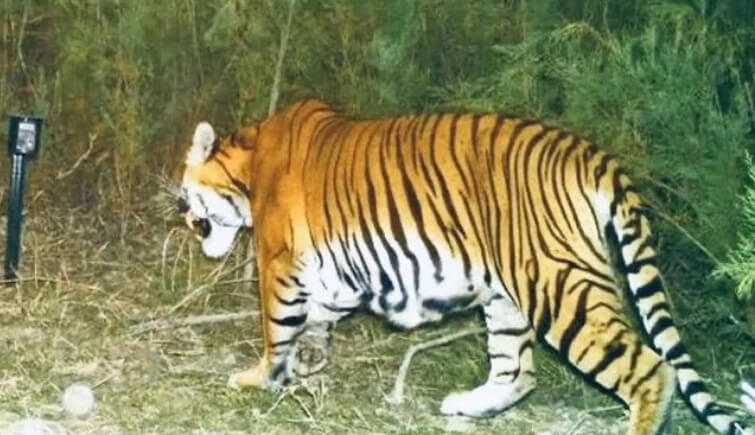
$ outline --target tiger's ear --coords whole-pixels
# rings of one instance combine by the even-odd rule
[[[216,138],[215,132],[210,124],[206,122],[200,122],[197,126],[194,133],[191,146],[187,154],[186,163],[188,165],[198,166],[204,163],[212,150],[213,144]]]

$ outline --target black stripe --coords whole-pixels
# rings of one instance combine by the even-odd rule
[[[271,344],[271,347],[274,348],[282,346],[288,346],[293,345],[296,340],[295,339],[290,339],[278,341]]]
[[[537,322],[536,328],[537,336],[544,337],[550,329],[551,325],[551,316],[550,303],[547,295],[544,295],[543,302],[543,306],[541,310],[540,317]]]
[[[355,247],[359,261],[361,264],[361,272],[364,274],[360,276],[364,283],[365,289],[366,291],[370,289],[369,282],[371,282],[371,276],[370,267],[367,265],[365,257],[360,247],[358,242],[356,233],[352,233],[352,237],[351,237],[354,248]]]
[[[634,344],[634,349],[630,357],[630,362],[629,369],[628,373],[632,375],[634,374],[638,359],[642,352],[644,346],[638,339]]]
[[[359,185],[356,175],[357,162],[363,161],[366,166],[371,160],[369,156],[369,146],[380,125],[377,121],[372,123],[360,123],[361,129],[353,145],[353,150],[350,162],[351,169],[350,174],[351,186],[355,186]],[[364,150],[364,155],[362,159],[357,159],[357,151]],[[370,126],[374,126],[374,130],[368,135],[366,135]],[[365,137],[367,138],[366,143],[362,145],[362,141]],[[347,189],[347,194],[349,194],[349,189]]]
[[[604,154],[599,165],[595,168],[594,173],[595,185],[599,185],[601,178],[606,174],[608,165],[613,159],[610,154]]]
[[[604,250],[594,244],[592,238],[588,237],[583,227],[580,223],[580,212],[577,211],[572,195],[565,195],[565,201],[568,206],[575,223],[575,225],[581,237],[594,257],[598,259],[602,264],[607,262],[604,254]],[[561,166],[561,180],[562,186],[569,186],[566,180],[567,160],[571,155],[577,149],[580,142],[579,138],[575,136],[565,151],[563,157],[563,163]],[[597,223],[597,217],[593,208],[592,202],[588,198],[587,203],[591,211],[598,233],[600,233],[599,226]],[[577,174],[578,189],[582,191],[581,179]],[[583,192],[583,197],[587,196]]]
[[[686,388],[681,392],[686,398],[690,398],[694,395],[700,393],[708,393],[707,389],[702,381],[692,381],[687,384]]]
[[[501,235],[502,229],[502,214],[500,200],[500,196],[497,190],[497,184],[494,180],[493,173],[493,168],[495,165],[495,145],[505,120],[504,116],[498,115],[489,137],[489,151],[487,161],[487,171],[489,179],[489,183],[493,193],[492,197],[495,205],[495,236],[492,242],[495,244],[493,253],[496,270],[499,280],[503,281],[502,272],[503,267],[502,248],[502,239]]]
[[[507,354],[501,353],[488,353],[488,357],[491,359],[501,359],[501,358],[510,360],[514,358],[513,356]]]
[[[561,189],[565,189],[566,185],[565,180],[565,160],[568,156],[565,151],[570,148],[561,146],[556,148],[557,149],[553,158],[553,163],[550,171],[551,189],[556,197],[556,202],[562,218],[558,221],[565,223],[569,233],[574,233],[574,229],[571,221],[568,217],[564,204],[565,200],[568,196],[568,192],[564,191],[564,195],[562,198]],[[584,263],[584,261],[575,253],[573,253],[575,257]]]
[[[276,293],[274,293],[276,299],[280,304],[288,306],[300,305],[307,302],[307,298],[297,298],[290,300],[283,299],[283,298]]]
[[[479,149],[479,143],[478,138],[479,126],[481,115],[479,114],[472,114],[472,123],[470,131],[470,144],[476,157],[478,155]]]
[[[587,149],[583,153],[583,158],[581,163],[579,159],[575,159],[575,164],[577,167],[578,174],[576,175],[577,189],[586,203],[594,224],[593,228],[595,228],[599,241],[599,247],[604,249],[605,243],[594,202],[588,195],[584,182],[587,178],[587,167],[589,163],[587,161],[587,153],[588,155],[595,146],[591,144],[586,144]],[[605,255],[605,250],[601,249],[599,259],[604,263],[606,262]],[[592,247],[592,241],[591,239],[588,241]],[[581,140],[580,144],[585,144],[585,142]]]
[[[518,355],[521,357],[524,352],[529,349],[532,350],[534,349],[534,344],[532,340],[528,339],[522,343],[518,351]]]
[[[283,375],[286,370],[287,366],[287,361],[284,359],[283,361],[274,366],[272,370],[270,375],[271,379],[276,380],[282,375]]]
[[[429,255],[435,269],[434,276],[437,282],[442,281],[443,277],[441,272],[442,268],[439,252],[427,234],[422,210],[422,206],[419,202],[416,192],[409,177],[404,161],[403,154],[400,146],[397,151],[399,171],[402,178],[403,189],[406,196],[410,211],[414,220],[419,235]],[[416,137],[412,137],[412,144],[416,143]]]
[[[674,327],[673,320],[669,317],[662,317],[655,322],[652,326],[649,332],[648,332],[651,337],[656,337],[668,329]]]
[[[481,257],[481,262],[485,269],[486,275],[489,275],[489,269],[486,252],[486,247],[480,234],[479,226],[474,218],[475,214],[470,207],[471,207],[471,201],[465,195],[461,194],[462,198],[462,203],[468,219],[469,224],[472,229],[472,233],[476,242],[476,245],[479,250]],[[470,279],[470,275],[468,274],[464,276],[468,279]],[[479,205],[479,200],[476,201]]]
[[[560,131],[556,137],[551,141],[547,143],[538,160],[538,165],[536,174],[538,179],[538,188],[542,199],[542,203],[545,213],[544,219],[546,226],[556,240],[560,244],[565,245],[566,238],[560,227],[555,223],[559,221],[555,216],[546,192],[548,167],[550,166],[551,160],[562,141],[566,139],[569,135],[566,131]]]
[[[441,313],[447,313],[452,311],[461,310],[469,307],[469,305],[475,301],[477,295],[463,295],[452,297],[447,299],[431,298],[423,299],[422,304],[423,308]]]
[[[488,330],[488,334],[495,335],[512,335],[519,336],[527,334],[530,330],[530,326],[525,326],[521,328],[504,328],[500,329]]]
[[[322,307],[332,312],[339,313],[339,314],[346,313],[350,313],[360,307],[360,305],[350,306],[336,306],[328,304],[322,304]]]
[[[687,354],[685,346],[680,341],[676,343],[670,348],[666,352],[664,358],[668,361],[673,363],[673,361]],[[682,368],[680,364],[673,364],[677,369]]]
[[[589,350],[593,348],[596,344],[595,340],[591,340],[574,361],[575,365],[576,365],[580,364],[589,351]]]
[[[365,291],[369,289],[369,284],[356,262],[356,258],[352,255],[347,255],[351,252],[353,255],[353,250],[349,248],[348,239],[345,240],[340,234],[338,240],[341,249],[341,253],[346,259],[347,266],[356,283]],[[343,275],[347,280],[347,284],[355,291],[357,291],[351,277],[347,274]],[[360,252],[357,256],[361,256]],[[358,251],[358,246],[355,247]]]
[[[565,286],[565,282],[569,275],[572,267],[568,267],[564,269],[559,269],[556,273],[555,287],[554,304],[553,314],[555,319],[559,318],[563,296]]]
[[[406,236],[393,191],[390,178],[387,170],[386,163],[388,159],[388,149],[391,144],[391,138],[396,127],[396,122],[394,119],[385,135],[384,142],[386,146],[381,146],[380,170],[384,182],[385,192],[385,201],[388,207],[389,221],[392,235],[398,243],[405,257],[408,258],[412,266],[415,292],[419,290],[419,261],[410,248]],[[400,155],[401,153],[398,132],[396,132],[396,142],[393,148]]]
[[[629,264],[625,268],[627,273],[635,274],[639,272],[641,268],[647,265],[655,266],[656,262],[656,256],[652,256],[638,260],[636,260]]]
[[[299,315],[287,316],[279,319],[272,316],[267,317],[269,320],[278,325],[288,327],[296,327],[300,326],[305,323],[307,318],[307,314],[302,314],[304,315]]]
[[[596,366],[585,375],[590,379],[594,379],[609,366],[613,362],[625,354],[627,347],[625,343],[615,341],[605,348],[606,352]]]
[[[686,360],[688,361],[677,362],[679,363],[674,363],[673,366],[678,370],[676,371],[683,369],[694,370],[692,371],[696,370],[694,364],[691,360]],[[686,355],[686,350],[685,353]]]
[[[437,146],[436,139],[437,129],[444,116],[439,116],[431,131],[430,147],[431,153],[431,162],[439,185],[441,189],[441,196],[447,212],[449,213],[454,224],[454,228],[461,233],[461,234],[466,239],[466,234],[464,226],[462,226],[458,216],[450,193],[448,189],[448,183],[441,170],[436,157],[436,150]]]
[[[520,121],[516,125],[509,138],[509,141],[504,153],[501,157],[501,163],[509,206],[508,215],[508,231],[507,238],[509,243],[508,250],[509,263],[508,272],[510,273],[512,288],[506,290],[516,292],[517,304],[521,304],[522,301],[519,295],[519,285],[516,271],[520,269],[516,266],[517,256],[515,255],[517,239],[513,236],[517,233],[514,227],[516,210],[514,208],[515,187],[519,180],[516,176],[512,177],[511,172],[511,157],[517,145],[517,141],[527,127],[538,124],[532,121]],[[518,231],[520,235],[524,231]]]
[[[316,108],[308,112],[299,123],[299,128],[297,131],[297,138],[301,137],[302,131],[307,124],[311,117],[320,112],[330,112],[331,116],[322,118],[316,121],[311,134],[310,139],[306,143],[306,148],[303,161],[303,166],[306,166],[309,159],[309,154],[312,147],[311,144],[315,143],[315,139],[319,133],[319,129],[322,127],[324,122],[329,120],[332,121],[337,120],[334,113],[329,108]],[[291,163],[295,160],[291,158],[291,150],[289,150],[289,161],[288,170],[291,171]]]
[[[586,310],[587,298],[591,287],[586,287],[579,295],[577,303],[574,312],[574,317],[565,331],[562,336],[558,348],[558,350],[561,356],[568,360],[569,351],[572,343],[581,329],[582,329],[586,322]]]
[[[224,163],[219,160],[214,161],[219,165],[226,175],[230,181],[233,186],[242,193],[245,197],[250,198],[251,194],[249,188],[243,183],[239,180],[233,176]]]
[[[339,186],[343,186],[344,183],[337,181],[345,179],[336,172],[343,169],[348,165],[338,165],[345,153],[341,151],[346,145],[345,137],[354,129],[354,124],[349,124],[345,128],[341,128],[341,132],[333,142],[325,145],[332,149],[326,164],[326,169],[327,173],[324,184],[324,193],[325,203],[335,203],[336,207],[334,213],[340,217],[341,231],[348,227],[345,209],[342,204],[342,199],[345,195],[339,194]],[[330,207],[325,206],[326,219],[328,220],[328,237],[331,241],[334,237],[332,233],[337,232],[330,220]],[[330,190],[334,193],[332,202],[328,197]],[[343,190],[349,190],[348,188]]]
[[[460,162],[456,152],[456,133],[457,127],[459,120],[462,116],[462,114],[454,114],[451,121],[450,126],[448,148],[449,146],[449,153],[451,157],[455,167],[461,179],[463,184],[466,191],[470,190],[469,182]]]
[[[716,415],[723,415],[728,414],[716,403],[712,401],[706,404],[701,413],[702,417],[708,422],[709,417]]]
[[[357,203],[358,209],[358,218],[361,234],[361,239],[366,245],[370,255],[375,263],[381,277],[385,274],[384,267],[381,262],[376,248],[373,239],[371,232],[368,227],[361,201]],[[366,266],[365,260],[362,256],[362,253],[357,244],[356,244],[359,255],[362,262],[365,266],[365,270],[368,274],[368,279],[372,279],[369,276],[369,272],[370,268]],[[381,307],[384,309],[387,307]]]
[[[666,363],[664,362],[666,361],[660,360],[642,377],[636,381],[635,385],[631,388],[629,396],[634,396],[639,387],[653,377],[662,365]]]
[[[375,232],[384,250],[388,256],[389,262],[396,278],[398,282],[398,287],[401,293],[401,299],[392,308],[399,311],[404,309],[408,299],[406,289],[401,272],[397,253],[388,241],[385,232],[380,223],[377,206],[378,204],[374,182],[368,164],[365,178],[366,176],[368,208],[372,222],[372,226],[371,230]],[[382,293],[380,296],[381,305],[388,307],[388,293]],[[379,143],[378,156],[382,155],[381,150],[384,144],[382,139]]]
[[[663,285],[661,280],[659,276],[655,276],[650,282],[634,290],[634,294],[635,300],[640,299],[646,298],[652,296],[657,293],[663,291]]]

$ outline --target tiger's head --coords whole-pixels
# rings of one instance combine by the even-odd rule
[[[177,207],[179,212],[184,215],[187,225],[198,232],[204,254],[212,258],[219,258],[230,251],[240,228],[245,227],[251,228],[253,224],[250,206],[250,174],[249,163],[256,139],[256,128],[248,128],[226,137],[218,137],[210,124],[202,121],[196,127],[190,148],[186,156],[185,165]]]

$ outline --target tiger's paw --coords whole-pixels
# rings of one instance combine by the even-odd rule
[[[228,387],[237,390],[244,388],[251,387],[263,389],[272,389],[270,379],[270,372],[266,363],[261,362],[256,366],[244,371],[235,373],[230,376],[227,382]]]
[[[444,398],[440,410],[442,414],[452,416],[485,417],[494,415],[503,411],[519,401],[533,389],[535,385],[534,381],[509,384],[500,384],[493,382],[489,382],[469,391],[451,393]]]
[[[327,345],[317,345],[314,343],[309,343],[297,351],[296,357],[295,374],[301,377],[306,377],[314,374],[322,370],[328,364],[328,349]]]

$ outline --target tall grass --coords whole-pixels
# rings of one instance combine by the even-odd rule
[[[622,3],[608,0],[446,2],[441,0],[299,0],[280,90],[281,105],[304,96],[319,96],[352,115],[377,116],[437,109],[502,111],[535,117],[574,129],[622,156],[656,207],[663,251],[676,254],[667,269],[676,272],[682,286],[698,286],[735,244],[744,213],[734,206],[746,180],[745,151],[755,152],[753,95],[755,46],[755,6],[749,0],[646,0]],[[124,217],[143,204],[143,198],[155,190],[152,174],[174,172],[194,123],[207,118],[225,132],[264,116],[287,5],[273,0],[185,0],[147,1],[0,0],[0,115],[30,111],[47,117],[42,155],[32,175],[33,185],[54,191],[53,201],[75,207],[95,207]],[[54,175],[71,167],[84,154],[88,158],[73,173],[59,179]],[[85,154],[94,136],[92,154]]]

